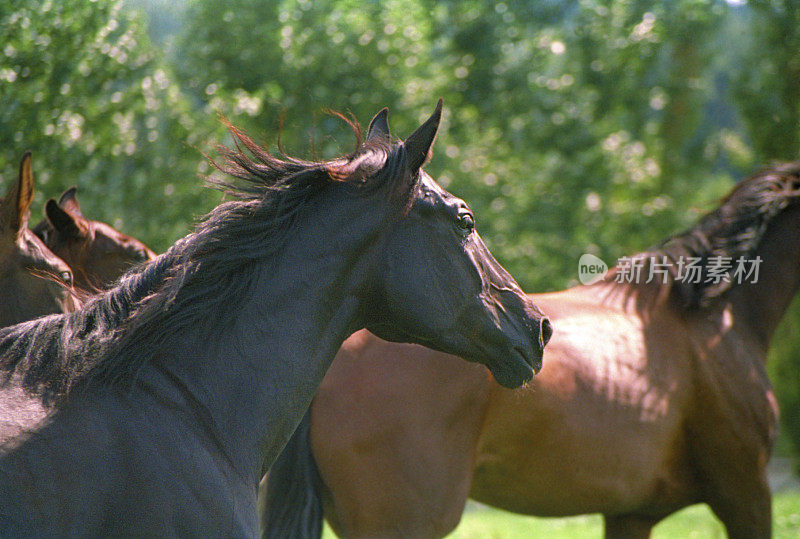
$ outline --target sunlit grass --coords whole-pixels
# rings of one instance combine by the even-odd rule
[[[576,538],[599,538],[603,536],[602,516],[593,515],[564,518],[545,518],[525,517],[489,508],[481,508],[465,513],[457,529],[449,537],[453,539],[484,539],[488,538],[507,539],[538,537],[571,539]],[[723,526],[705,505],[696,505],[685,509],[662,521],[654,530],[652,535],[653,539],[684,538],[694,538],[701,539],[726,537]],[[793,538],[800,537],[800,491],[791,491],[776,495],[773,499],[773,537],[778,538]]]
[[[491,508],[481,507],[466,511],[460,524],[447,538],[454,539],[525,539],[533,537],[573,539],[597,539],[603,536],[602,516],[590,515],[565,518],[541,518],[521,516]],[[662,521],[654,530],[652,537],[656,539],[685,538],[705,539],[726,537],[723,526],[705,505],[696,505],[685,509]],[[786,539],[800,537],[800,491],[791,491],[778,494],[773,498],[773,537]],[[327,525],[323,535],[327,539],[335,537]]]

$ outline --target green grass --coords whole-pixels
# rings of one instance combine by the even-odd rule
[[[563,518],[547,518],[525,517],[490,508],[479,508],[465,513],[458,528],[447,537],[454,539],[511,539],[537,537],[573,539],[584,538],[601,538],[603,533],[602,518],[597,515],[592,515]],[[653,539],[682,538],[726,538],[723,526],[705,505],[696,505],[685,509],[662,521],[654,530],[652,535]],[[773,498],[773,537],[778,538],[800,538],[800,491],[791,491],[778,494]]]
[[[452,539],[527,539],[532,537],[574,539],[597,539],[603,536],[602,518],[598,515],[590,515],[565,518],[541,518],[521,516],[491,508],[480,507],[466,511],[459,526],[447,538]],[[682,538],[704,539],[709,538],[726,538],[724,528],[705,505],[697,505],[684,509],[663,521],[653,530],[653,539]],[[800,537],[800,491],[790,491],[775,495],[773,499],[773,536],[777,539]],[[323,536],[328,539],[336,537],[326,524]]]

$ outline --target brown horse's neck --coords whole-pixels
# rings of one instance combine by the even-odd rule
[[[776,216],[769,225],[757,250],[749,259],[761,258],[757,282],[749,282],[736,286],[730,293],[730,300],[735,316],[745,324],[766,350],[774,333],[800,285],[800,207],[793,207]]]

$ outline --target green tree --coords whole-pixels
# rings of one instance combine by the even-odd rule
[[[677,3],[555,1],[546,3],[412,0],[354,5],[344,0],[268,3],[246,0],[228,2],[221,13],[217,2],[202,0],[192,5],[178,48],[181,79],[208,114],[219,110],[255,133],[276,133],[281,113],[288,119],[283,141],[288,148],[304,148],[313,132],[323,156],[344,149],[327,141],[341,137],[340,124],[317,115],[326,107],[349,111],[363,121],[385,104],[391,107],[394,133],[406,135],[439,95],[445,98],[448,114],[430,170],[477,209],[480,229],[490,246],[528,289],[553,289],[574,282],[576,260],[587,248],[609,259],[653,244],[697,215],[685,213],[686,200],[697,195],[699,178],[711,178],[706,189],[716,196],[725,189],[727,176],[710,174],[713,164],[702,159],[710,135],[697,139],[693,127],[702,122],[702,106],[711,93],[702,68],[713,28],[725,14],[725,3],[688,0]]]
[[[750,46],[743,51],[735,70],[736,84],[733,94],[746,127],[746,135],[752,146],[755,163],[766,163],[778,160],[792,160],[800,157],[800,5],[790,0],[750,0],[749,24]],[[781,408],[782,422],[796,450],[800,450],[800,301],[795,301],[776,334],[770,356],[769,371]]]
[[[138,16],[122,9],[121,3],[104,0],[93,2],[71,2],[0,0],[0,98],[4,105],[0,110],[0,171],[6,184],[15,174],[23,150],[33,149],[38,203],[75,183],[86,215],[109,222],[162,250],[185,232],[209,197],[198,178],[198,167],[204,159],[191,145],[204,140],[203,121],[197,120],[150,43]],[[31,221],[35,222],[43,215],[35,209]]]
[[[281,136],[287,151],[304,152],[312,138],[315,151],[327,157],[348,150],[350,142],[341,122],[323,114],[327,108],[351,114],[363,122],[385,105],[392,105],[392,126],[397,133],[407,133],[424,109],[432,108],[435,98],[426,79],[432,39],[426,15],[419,3],[394,1],[365,3],[329,0],[269,2],[254,0],[236,0],[225,3],[222,11],[218,2],[200,1],[190,7],[182,36],[178,41],[177,65],[181,80],[199,106],[209,114],[222,113],[255,135],[275,144],[281,116],[286,118],[286,127]]]
[[[736,67],[737,84],[734,95],[747,128],[759,162],[775,159],[790,160],[800,158],[800,63],[800,4],[793,0],[751,0],[748,4],[751,8],[750,47]]]

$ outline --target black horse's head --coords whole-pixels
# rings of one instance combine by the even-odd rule
[[[378,336],[391,341],[415,342],[486,365],[499,383],[507,387],[516,387],[530,380],[541,367],[543,350],[552,332],[550,322],[522,291],[514,279],[493,257],[475,230],[475,216],[466,203],[440,187],[421,167],[427,159],[438,129],[441,113],[441,99],[433,115],[403,142],[390,146],[386,108],[378,113],[370,124],[366,144],[384,141],[398,159],[387,158],[385,167],[392,167],[391,174],[404,176],[411,192],[403,211],[394,219],[381,239],[381,248],[376,250],[375,278],[369,296],[370,311],[365,326]]]

